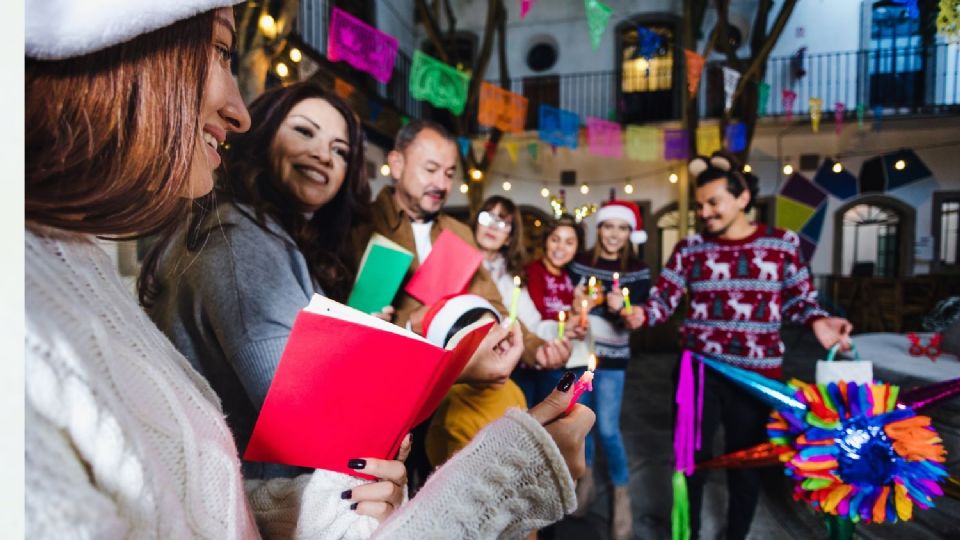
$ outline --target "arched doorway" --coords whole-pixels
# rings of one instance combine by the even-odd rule
[[[876,195],[860,198],[839,208],[835,214],[834,243],[834,271],[835,275],[890,278],[910,276],[912,272],[913,258],[912,242],[915,234],[915,209],[896,199],[886,196]]]

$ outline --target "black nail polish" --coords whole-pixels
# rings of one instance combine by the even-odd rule
[[[361,470],[365,468],[366,464],[366,459],[361,459],[356,458],[348,460],[348,467],[355,470]]]
[[[352,495],[352,490],[346,490],[341,493],[341,499],[350,499]]]
[[[350,509],[352,510],[356,510],[358,506],[358,504],[357,502],[350,504]]]
[[[566,371],[561,378],[556,388],[562,392],[568,391],[573,384],[575,380],[575,373],[572,371]]]

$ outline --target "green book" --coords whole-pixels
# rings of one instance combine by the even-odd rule
[[[365,313],[376,313],[392,303],[394,297],[402,282],[413,259],[413,253],[394,242],[379,234],[374,234],[368,244],[361,260],[357,277],[347,303],[349,306]]]

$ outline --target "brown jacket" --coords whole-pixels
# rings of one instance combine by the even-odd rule
[[[411,221],[397,204],[394,195],[395,188],[388,186],[381,190],[373,203],[370,223],[363,224],[355,228],[353,233],[354,251],[358,257],[362,255],[370,238],[375,231],[412,252],[416,253],[415,241]],[[469,284],[468,291],[487,299],[505,318],[509,310],[504,306],[498,289],[487,271],[480,265]],[[431,234],[432,241],[436,241],[442,230],[450,230],[473,247],[477,247],[471,230],[467,225],[441,212],[433,223]],[[400,288],[392,304],[396,310],[395,323],[402,326],[406,324],[412,312],[424,305]],[[521,326],[524,337],[524,362],[534,365],[536,350],[544,341]],[[406,283],[419,266],[419,261],[415,256],[404,282]]]

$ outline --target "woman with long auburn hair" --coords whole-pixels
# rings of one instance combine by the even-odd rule
[[[456,537],[518,536],[543,523],[559,519],[570,507],[573,480],[582,472],[582,437],[592,424],[592,413],[584,407],[562,417],[568,395],[560,391],[528,413],[513,410],[478,435],[483,441],[464,448],[414,498],[401,506],[406,473],[401,461],[357,457],[350,466],[380,480],[373,483],[326,470],[268,481],[242,478],[236,447],[216,393],[141,310],[94,237],[123,238],[162,232],[188,215],[191,199],[210,192],[226,133],[247,131],[251,122],[231,73],[230,61],[236,29],[230,0],[177,0],[159,3],[79,0],[32,0],[26,4],[25,347],[25,513],[28,538],[98,537],[195,538],[362,538],[374,534],[390,538],[421,538],[440,529]]]

